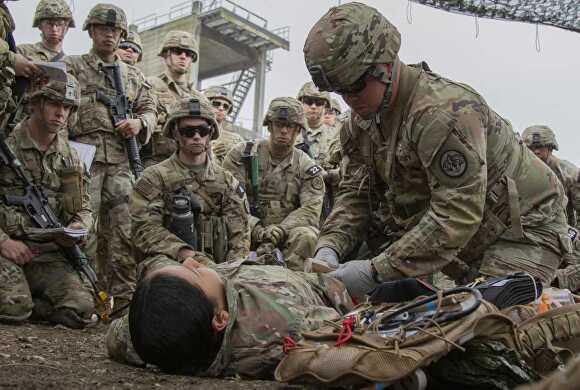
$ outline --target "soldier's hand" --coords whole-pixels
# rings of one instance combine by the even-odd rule
[[[338,254],[333,249],[326,247],[322,247],[316,251],[315,255],[313,260],[326,263],[330,267],[335,268],[339,268],[339,263]]]
[[[0,254],[4,257],[14,262],[15,264],[22,265],[29,263],[32,259],[35,256],[28,246],[21,241],[9,239],[1,242],[0,245]]]
[[[340,265],[338,269],[327,274],[340,280],[344,283],[350,295],[359,302],[364,302],[366,294],[380,284],[374,279],[372,265],[370,260],[353,260]]]
[[[82,242],[82,238],[75,238],[66,236],[61,238],[57,239],[57,244],[63,247],[72,247],[74,244]],[[78,222],[74,222],[70,224],[69,223],[68,228],[73,229],[83,229],[84,227],[82,223]]]
[[[36,65],[30,61],[20,54],[15,54],[15,72],[16,76],[20,76],[28,78],[41,75],[42,73],[41,69]]]
[[[264,236],[264,240],[272,243],[276,247],[280,245],[284,242],[285,236],[285,232],[283,228],[277,225],[270,225],[265,229]]]
[[[138,135],[142,128],[142,123],[140,119],[126,119],[117,123],[116,126],[117,131],[119,131],[123,137],[128,138]]]
[[[251,233],[251,238],[252,242],[256,243],[260,243],[264,241],[265,233],[265,229],[262,225],[258,223],[254,227]]]
[[[178,251],[177,258],[177,262],[185,263],[186,260],[191,259],[193,260],[194,254],[195,256],[195,251],[192,250],[188,248],[183,248]]]

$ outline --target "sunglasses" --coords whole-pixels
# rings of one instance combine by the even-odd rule
[[[367,83],[367,77],[373,69],[373,66],[366,70],[361,77],[348,87],[334,90],[338,95],[356,95],[363,91],[366,87]]]
[[[212,106],[216,108],[224,107],[222,108],[226,111],[228,111],[229,110],[231,106],[229,103],[217,101],[218,100],[213,100],[212,102]]]
[[[320,107],[326,105],[326,101],[322,99],[313,98],[307,97],[303,97],[302,100],[303,104],[308,105],[308,106],[315,105],[318,107]]]
[[[135,45],[129,42],[124,42],[120,44],[119,45],[118,47],[123,50],[130,51],[137,54],[141,54],[141,50]]]
[[[171,53],[179,56],[180,55],[184,53],[185,53],[186,56],[189,57],[193,58],[195,53],[193,51],[185,49],[177,48],[171,48],[170,51]]]
[[[193,126],[179,127],[178,130],[181,135],[185,137],[190,138],[194,137],[195,133],[200,135],[200,137],[204,137],[210,134],[211,130],[211,127],[207,125],[201,125],[199,126]]]

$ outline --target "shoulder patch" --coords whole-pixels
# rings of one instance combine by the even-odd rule
[[[306,170],[306,173],[310,175],[310,176],[314,176],[318,174],[322,171],[322,169],[321,167],[317,165],[314,165],[312,166]]]
[[[568,234],[571,240],[572,241],[574,242],[578,237],[579,231],[571,227],[569,227],[568,230]]]
[[[460,152],[453,150],[449,150],[444,152],[441,156],[439,161],[441,170],[448,176],[455,178],[460,177],[466,172],[468,165],[467,160],[464,154]]]
[[[317,176],[313,178],[312,183],[312,187],[316,190],[322,190],[324,186],[324,182],[321,176]]]
[[[136,182],[135,187],[135,191],[137,192],[141,195],[148,200],[151,200],[158,194],[159,190],[146,178],[142,177]]]

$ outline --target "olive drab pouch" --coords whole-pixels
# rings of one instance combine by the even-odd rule
[[[226,261],[226,258],[228,250],[228,237],[226,221],[224,217],[213,216],[211,217],[213,228],[213,256],[216,262],[219,263]]]
[[[287,337],[284,341],[287,354],[275,370],[275,379],[281,382],[306,383],[330,386],[368,385],[374,383],[393,384],[407,378],[454,349],[464,349],[460,346],[475,337],[474,329],[482,318],[499,312],[493,305],[481,299],[480,292],[464,288],[451,290],[404,304],[398,305],[378,304],[363,304],[337,321],[328,323],[315,331],[302,333],[303,339],[297,342]]]
[[[62,168],[60,171],[61,185],[61,189],[63,196],[63,207],[65,212],[70,215],[73,215],[82,209],[83,191],[83,174],[84,170],[83,166],[79,165],[77,166],[73,166]]]

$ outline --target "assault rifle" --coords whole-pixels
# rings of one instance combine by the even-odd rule
[[[122,81],[120,68],[118,63],[112,64],[101,64],[100,69],[115,91],[117,95],[110,97],[98,90],[96,94],[96,100],[102,103],[109,108],[114,127],[119,122],[130,118],[132,114],[132,104],[129,100],[125,92],[124,86]],[[125,145],[131,171],[136,179],[140,177],[144,168],[140,156],[139,149],[135,135],[125,139]]]
[[[4,129],[0,129],[0,162],[4,165],[10,168],[24,187],[24,195],[6,195],[2,196],[2,201],[9,206],[21,206],[39,228],[48,229],[63,227],[49,205],[48,199],[42,188],[32,183],[25,174],[22,164],[10,149],[6,142]],[[108,298],[107,294],[98,288],[97,283],[97,277],[95,272],[91,266],[87,257],[81,250],[77,244],[70,247],[60,246],[60,249],[69,263],[78,273],[86,276],[90,283],[93,289],[98,302],[106,306],[105,304]]]

